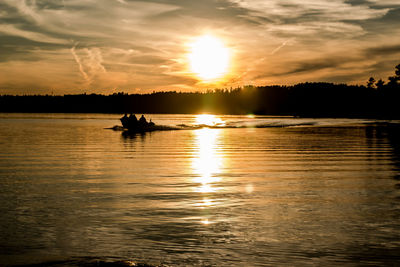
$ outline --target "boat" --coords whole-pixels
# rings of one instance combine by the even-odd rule
[[[126,113],[120,120],[122,124],[123,130],[126,131],[133,133],[139,133],[156,131],[169,130],[174,130],[178,128],[161,125],[157,125],[153,122],[150,120],[148,123],[146,119],[143,114],[139,120],[138,120],[134,114],[129,115],[128,117]]]

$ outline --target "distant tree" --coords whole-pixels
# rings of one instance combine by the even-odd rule
[[[395,68],[395,73],[398,78],[400,78],[400,64],[398,64]]]
[[[389,81],[388,85],[393,86],[397,86],[398,84],[399,79],[400,81],[400,64],[398,64],[395,68],[395,76],[388,77]]]
[[[395,86],[393,85],[397,85],[399,78],[395,76],[388,77],[389,80],[388,85]]]
[[[374,85],[376,81],[373,77],[370,77],[367,83],[367,87],[370,88],[374,88]]]
[[[376,87],[379,91],[380,90],[384,87],[385,82],[381,79],[379,79],[376,83]]]

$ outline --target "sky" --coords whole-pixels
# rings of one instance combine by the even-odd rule
[[[128,93],[147,93],[155,91],[199,91],[208,89],[238,87],[246,85],[286,85],[304,82],[327,82],[357,84],[365,84],[370,76],[385,79],[394,73],[394,67],[400,63],[400,0],[201,0],[195,1],[177,0],[0,0],[0,94],[55,94],[94,93],[109,94],[122,91]],[[211,80],[204,80],[190,69],[192,45],[202,36],[213,36],[229,53],[229,65],[222,76]]]

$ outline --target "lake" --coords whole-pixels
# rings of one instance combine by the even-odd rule
[[[154,265],[183,266],[256,266],[393,265],[400,264],[400,140],[399,121],[386,122],[371,120],[345,119],[305,119],[285,117],[247,116],[145,115],[155,123],[169,126],[206,124],[218,127],[192,130],[180,130],[133,134],[105,129],[118,124],[120,115],[96,114],[0,114],[0,265],[88,266],[93,263],[139,262]]]

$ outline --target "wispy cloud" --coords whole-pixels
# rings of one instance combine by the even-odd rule
[[[8,35],[21,37],[29,40],[41,43],[63,44],[65,44],[68,42],[65,40],[54,37],[38,32],[31,31],[19,29],[16,26],[12,25],[8,25],[0,24],[0,33],[3,33],[4,35]]]
[[[6,4],[16,9],[22,17],[28,18],[29,20],[39,24],[43,22],[42,17],[37,13],[35,9],[36,7],[36,0],[29,1],[29,2],[25,0],[3,0],[5,4]]]
[[[75,51],[75,47],[74,45],[71,49],[71,52],[77,64],[78,64],[79,70],[86,82],[90,83],[90,80],[87,74],[84,69],[83,65],[80,59],[80,58]]]
[[[273,55],[279,51],[279,50],[285,46],[286,46],[286,44],[291,40],[287,40],[285,41],[280,45],[274,49],[271,53],[271,55]]]

